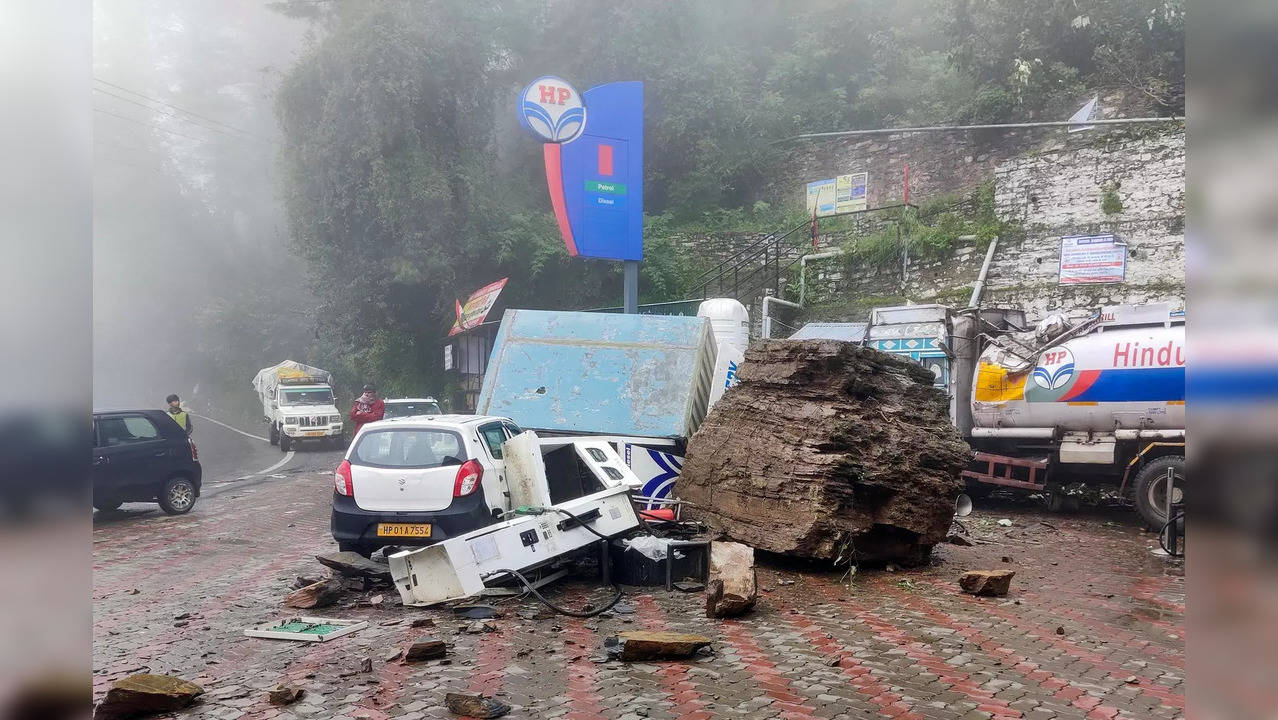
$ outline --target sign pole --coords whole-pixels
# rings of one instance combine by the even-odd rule
[[[624,260],[623,265],[623,312],[627,314],[638,314],[638,308],[639,260]]]

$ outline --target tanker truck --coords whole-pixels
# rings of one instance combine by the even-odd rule
[[[972,464],[964,473],[971,493],[979,495],[999,487],[1046,493],[1054,499],[1068,482],[1114,483],[1150,528],[1165,525],[1167,501],[1181,502],[1185,484],[1185,331],[1183,310],[1173,312],[1168,304],[1101,307],[1084,320],[1072,322],[1057,314],[1044,319],[1032,332],[1024,327],[1024,314],[1017,310],[977,309],[954,310],[937,304],[873,309],[865,343],[886,352],[907,355],[931,370],[951,399],[951,418],[975,451]]]

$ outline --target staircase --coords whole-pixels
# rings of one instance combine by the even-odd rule
[[[761,302],[766,295],[781,296],[784,291],[789,270],[797,265],[800,259],[811,251],[807,241],[810,221],[806,221],[783,231],[762,237],[705,271],[694,280],[691,294],[702,298],[725,297],[736,299],[748,308],[752,322],[752,335],[757,335],[761,318]]]

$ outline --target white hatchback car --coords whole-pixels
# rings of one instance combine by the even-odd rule
[[[385,410],[384,419],[389,419],[401,417],[422,416],[436,416],[441,415],[442,411],[437,401],[432,397],[424,398],[401,398],[385,399]]]
[[[368,423],[360,429],[334,475],[331,531],[340,548],[366,555],[384,546],[425,546],[493,523],[507,503],[501,443],[523,431],[508,418],[470,415],[441,415],[429,417],[407,417]]]

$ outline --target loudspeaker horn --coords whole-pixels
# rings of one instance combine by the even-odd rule
[[[965,517],[971,514],[973,510],[973,500],[966,494],[961,494],[956,498],[954,517]]]

